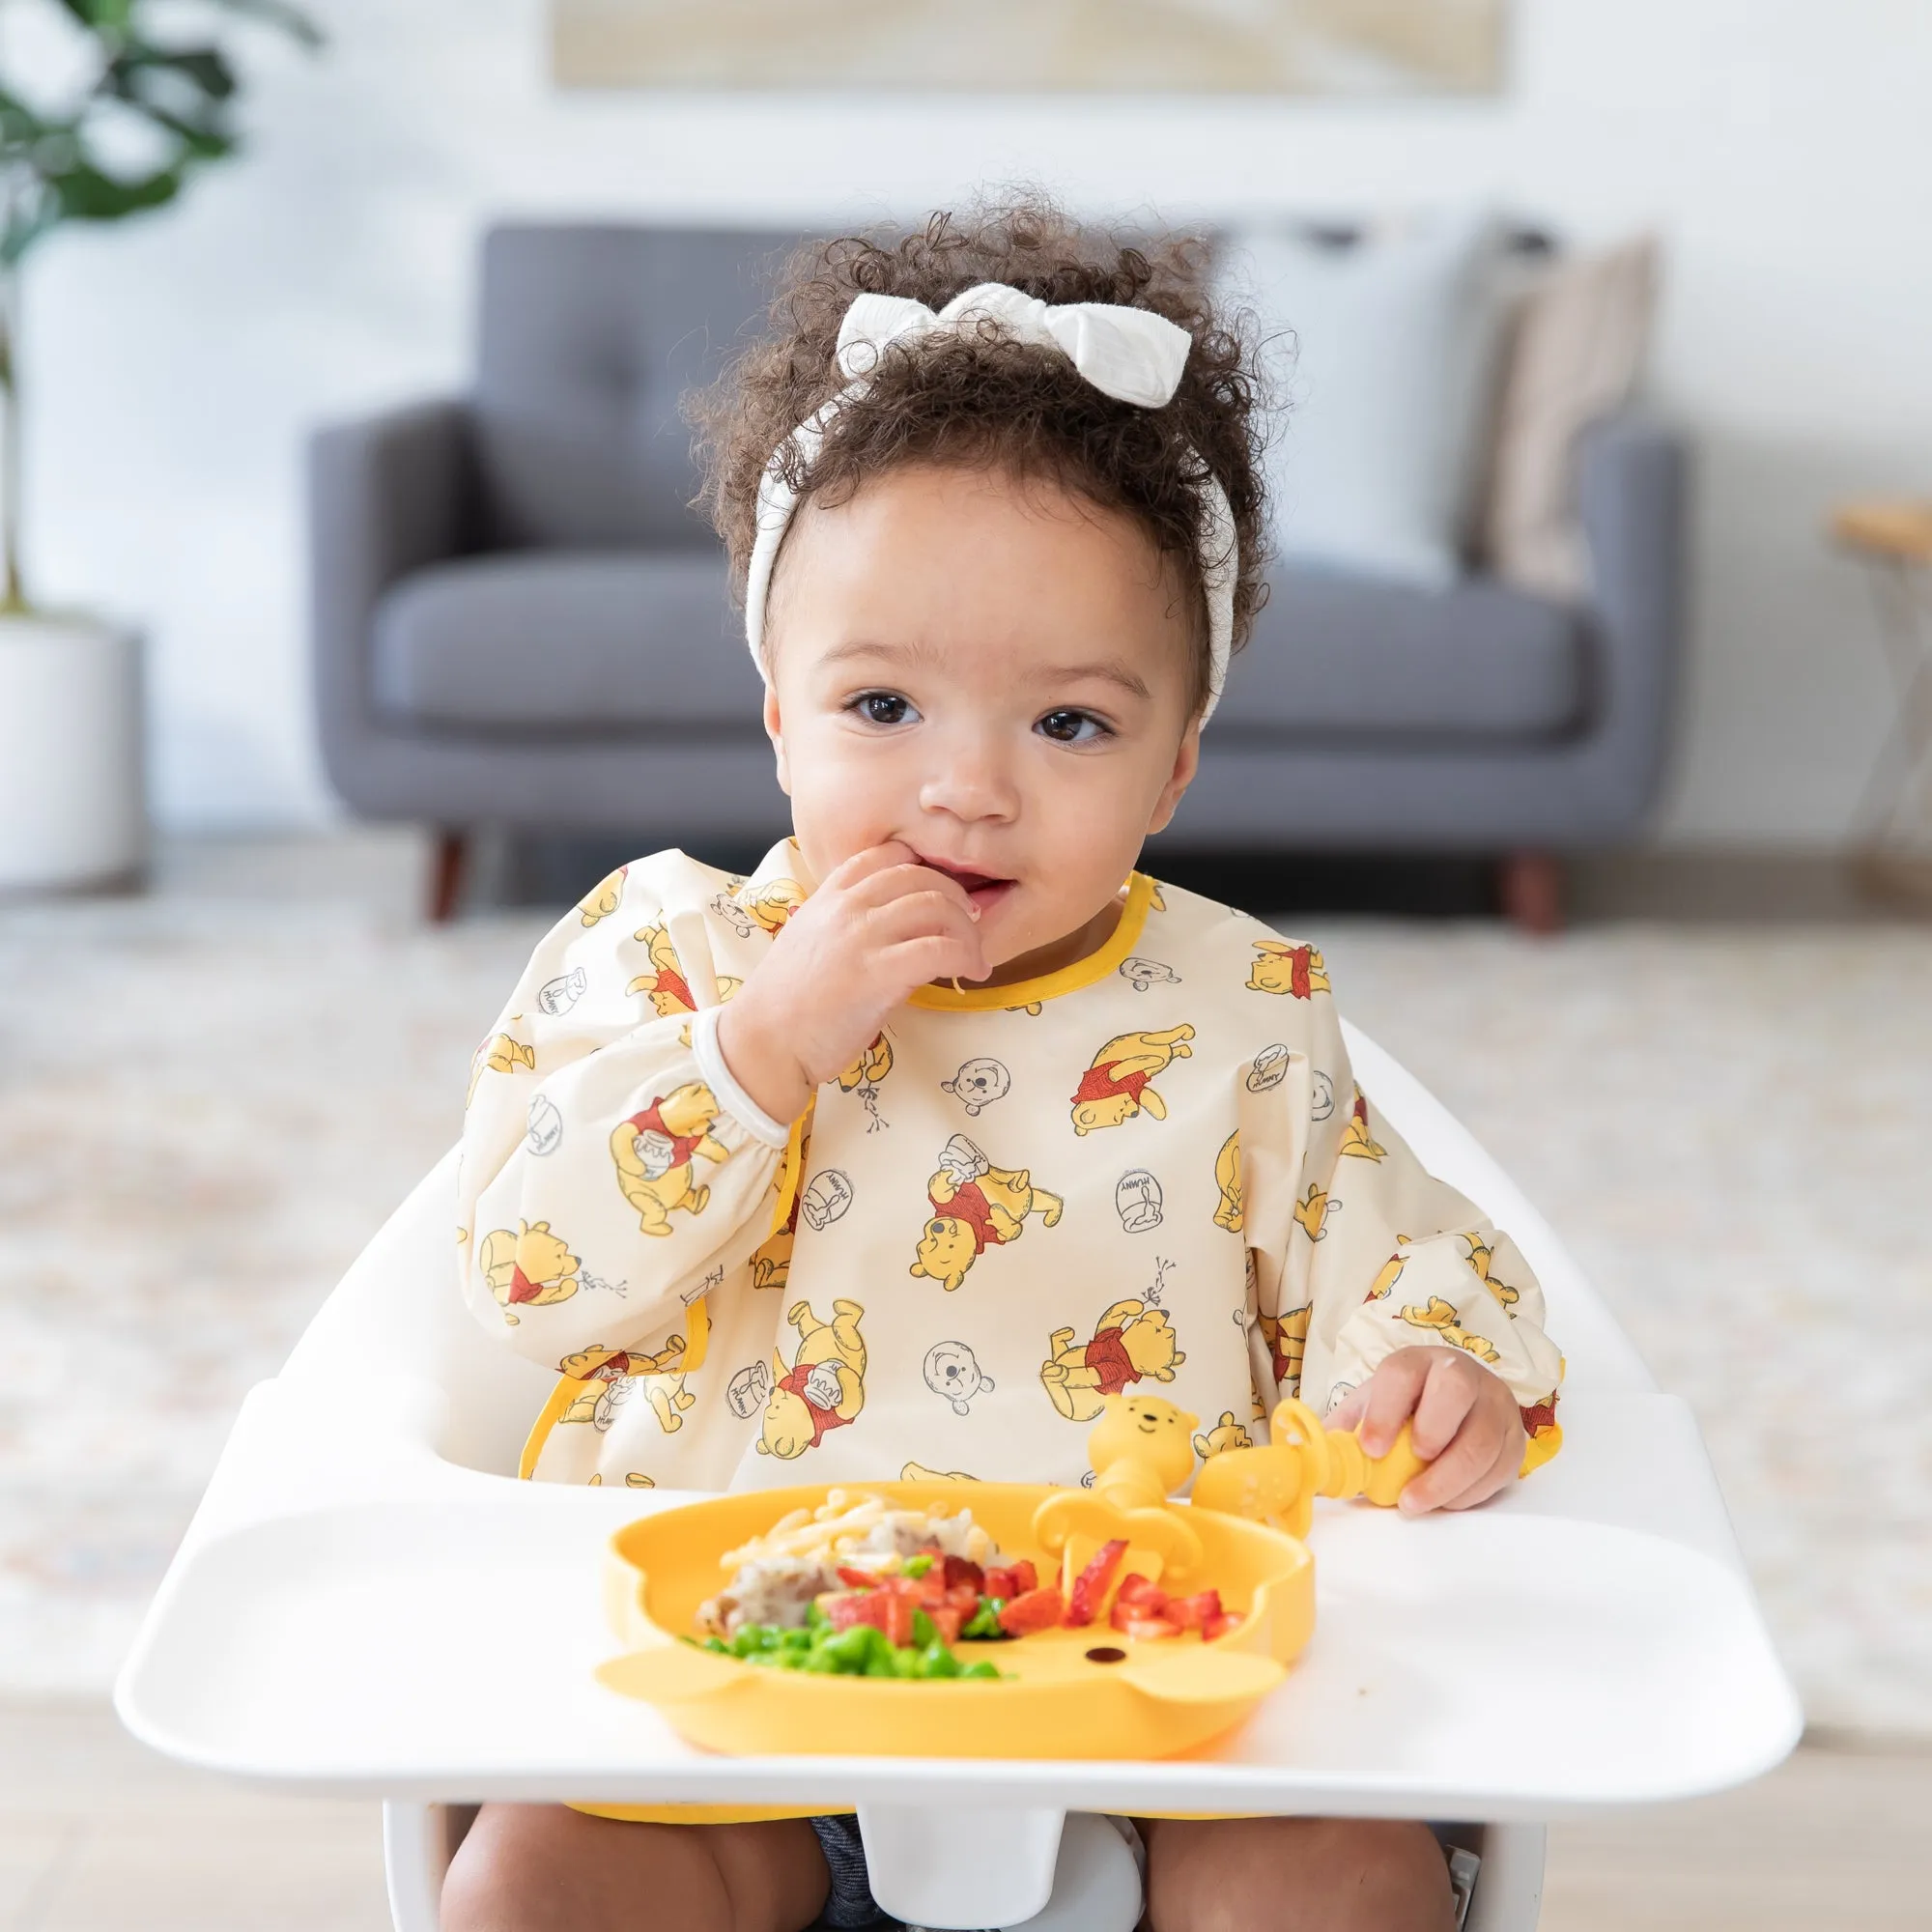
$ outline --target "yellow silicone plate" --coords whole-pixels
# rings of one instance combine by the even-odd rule
[[[1160,1757],[1196,1748],[1239,1722],[1277,1685],[1310,1637],[1314,1621],[1313,1563],[1305,1545],[1291,1535],[1220,1512],[1183,1510],[1202,1546],[1201,1562],[1161,1581],[1179,1592],[1213,1587],[1243,1623],[1210,1645],[1192,1634],[1135,1642],[1104,1624],[1000,1642],[960,1644],[962,1660],[991,1659],[1005,1681],[886,1681],[788,1672],[724,1658],[674,1639],[695,1631],[698,1606],[727,1580],[718,1559],[796,1509],[816,1509],[829,1495],[826,1485],[739,1493],[662,1512],[630,1524],[611,1539],[606,1605],[620,1637],[636,1647],[597,1671],[609,1689],[653,1703],[688,1742],[731,1754],[822,1753],[1028,1758]],[[1033,1515],[1044,1500],[1066,1492],[1032,1485],[895,1482],[841,1485],[850,1494],[878,1494],[895,1505],[952,1513],[965,1506],[993,1537],[1006,1560],[1027,1555],[1046,1578],[1059,1569],[1034,1541]],[[1126,1652],[1119,1662],[1089,1659],[1096,1648]]]

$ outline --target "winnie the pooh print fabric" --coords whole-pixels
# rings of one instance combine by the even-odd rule
[[[1155,1396],[1219,1423],[1193,1438],[1196,1459],[1265,1439],[1267,1414],[1282,1395],[1328,1408],[1396,1349],[1418,1344],[1463,1350],[1508,1382],[1544,1455],[1554,1451],[1560,1365],[1535,1280],[1507,1236],[1420,1166],[1352,1079],[1322,955],[1218,904],[1135,875],[1109,944],[1069,969],[1021,985],[923,988],[798,1122],[770,1122],[743,1094],[715,1045],[715,1019],[810,890],[795,846],[785,840],[746,879],[664,852],[607,877],[546,937],[473,1061],[457,1218],[462,1292],[484,1329],[557,1378],[531,1428],[523,1472],[540,1479],[712,1490],[889,1477],[904,1468],[1074,1484],[1087,1470],[1087,1433],[1108,1394]]]

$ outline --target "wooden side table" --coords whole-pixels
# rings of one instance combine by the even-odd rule
[[[1877,499],[1845,503],[1833,515],[1831,532],[1836,542],[1871,565],[1881,637],[1898,702],[1861,798],[1856,823],[1861,843],[1854,864],[1861,881],[1877,895],[1932,909],[1932,502]]]

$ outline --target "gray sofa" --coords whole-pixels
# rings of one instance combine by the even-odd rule
[[[795,236],[620,226],[497,227],[483,242],[477,374],[469,393],[321,430],[310,447],[312,640],[322,748],[331,781],[358,814],[439,828],[438,914],[453,902],[466,833],[482,828],[629,832],[652,845],[776,837],[788,822],[758,720],[759,683],[744,646],[718,543],[689,503],[698,484],[677,401],[761,324],[769,270]],[[1633,415],[1600,422],[1583,440],[1578,486],[1596,589],[1576,608],[1541,600],[1476,574],[1442,593],[1298,569],[1275,571],[1271,597],[1205,742],[1201,774],[1160,847],[1198,851],[1366,849],[1495,854],[1504,864],[1505,904],[1529,924],[1554,922],[1557,854],[1629,840],[1641,827],[1659,779],[1679,658],[1685,465],[1677,438]]]

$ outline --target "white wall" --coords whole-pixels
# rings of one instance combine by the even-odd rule
[[[1313,207],[1345,211],[1486,193],[1582,239],[1658,227],[1669,255],[1652,390],[1698,443],[1697,604],[1683,743],[1662,830],[1669,840],[1826,843],[1840,836],[1884,721],[1885,695],[1862,580],[1819,542],[1820,514],[1842,491],[1932,486],[1932,7],[1905,0],[1519,0],[1514,79],[1496,101],[1406,103],[935,99],[915,101],[559,95],[547,83],[541,0],[337,0],[320,7],[333,44],[316,63],[265,44],[248,108],[254,150],[167,215],[55,241],[36,266],[28,311],[32,560],[44,597],[99,604],[143,619],[155,639],[156,804],[172,825],[299,823],[331,810],[310,738],[303,655],[299,442],[311,423],[463,380],[472,248],[481,224],[499,213],[617,213],[809,223],[920,212],[980,180],[1037,178],[1084,206],[1152,206],[1172,216]]]

